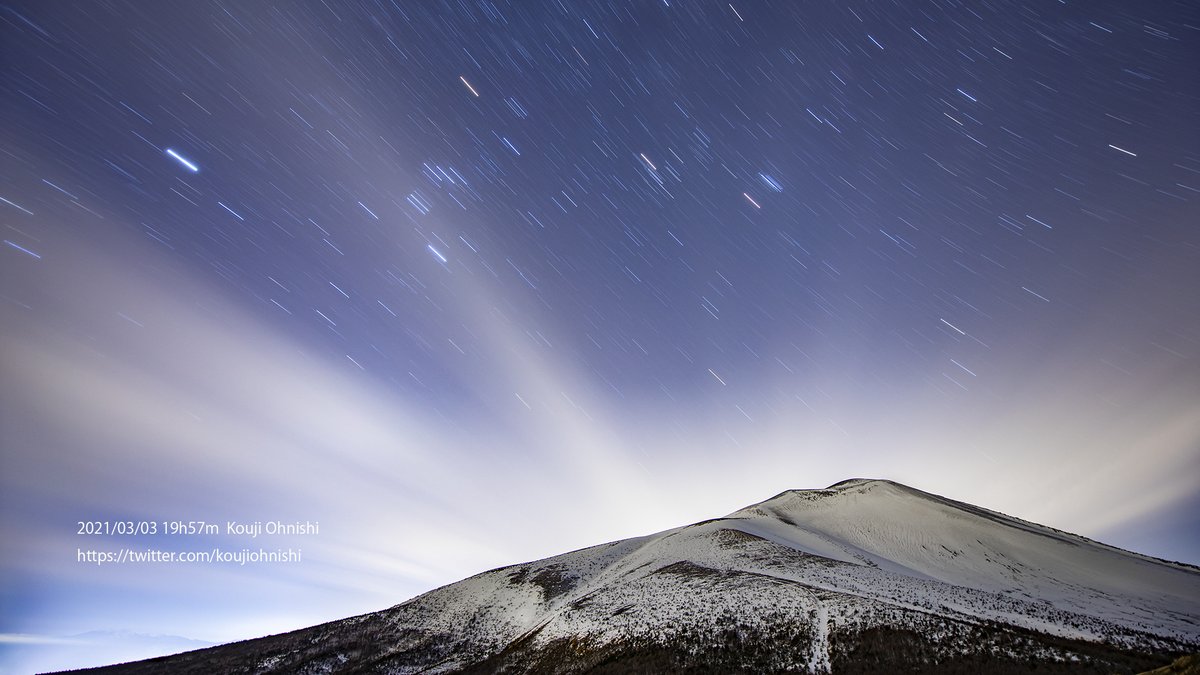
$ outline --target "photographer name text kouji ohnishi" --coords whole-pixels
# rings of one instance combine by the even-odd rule
[[[241,521],[227,521],[224,534],[231,536],[245,536],[253,539],[262,536],[303,536],[319,534],[319,521],[301,521],[287,522],[275,520],[247,522]]]

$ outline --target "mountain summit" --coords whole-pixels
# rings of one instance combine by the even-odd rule
[[[1200,649],[1200,569],[1124,551],[1085,538],[883,480],[852,479],[824,489],[789,491],[721,518],[485,572],[382,611],[284,634],[90,672],[120,673],[197,672],[559,673],[988,672],[1140,672]]]

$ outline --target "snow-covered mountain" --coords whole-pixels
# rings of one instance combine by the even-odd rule
[[[96,671],[116,673],[185,672],[314,672],[465,673],[526,672],[652,673],[891,672],[916,668],[944,672],[1140,672],[1200,649],[1200,569],[1138,555],[1080,537],[882,480],[854,479],[820,490],[792,490],[719,519],[486,572],[428,593],[387,610],[280,635]]]

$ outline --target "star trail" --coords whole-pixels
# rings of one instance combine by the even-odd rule
[[[1190,2],[498,2],[104,2],[13,2],[0,7],[0,87],[3,115],[0,274],[4,355],[3,485],[5,632],[48,634],[146,623],[204,639],[235,639],[379,608],[477,570],[720,514],[780,491],[864,475],[895,480],[1155,554],[1197,562],[1195,507],[1200,484],[1200,11]],[[96,570],[67,559],[78,543],[61,523],[92,518],[157,518],[321,519],[321,539],[295,570]],[[95,609],[137,584],[125,612],[103,617]],[[216,628],[261,606],[236,635]],[[220,600],[203,588],[255,589]]]

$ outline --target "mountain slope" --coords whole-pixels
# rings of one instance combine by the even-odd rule
[[[286,634],[90,672],[378,672],[403,673],[580,672],[892,672],[898,668],[935,668],[942,672],[1024,672],[1136,672],[1159,666],[1183,653],[1200,649],[1200,569],[1125,552],[1090,540],[885,481],[855,479],[820,490],[790,491],[722,518],[482,573],[383,611]]]

